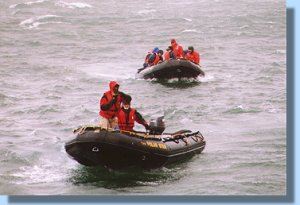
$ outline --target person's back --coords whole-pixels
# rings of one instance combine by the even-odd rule
[[[146,56],[144,62],[143,66],[144,68],[148,66],[149,57],[151,56],[151,52],[149,51]]]

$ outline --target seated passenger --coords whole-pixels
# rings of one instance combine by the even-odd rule
[[[145,130],[149,130],[149,126],[148,124],[143,118],[139,112],[138,112],[134,109],[130,107],[131,99],[132,98],[128,95],[125,95],[122,102],[122,107],[117,116],[118,118],[118,125],[120,130],[131,131],[133,131],[134,123],[135,121],[142,125],[147,129]]]
[[[143,68],[149,67],[148,66],[148,62],[149,58],[152,53],[152,52],[149,51],[146,56],[144,61]]]
[[[172,39],[171,41],[171,45],[173,49],[174,54],[177,60],[178,59],[183,58],[183,50],[182,46],[178,45],[175,39]]]
[[[163,50],[159,50],[157,53],[159,58],[159,62],[157,63],[160,63],[164,61],[163,56],[163,52],[164,54]]]
[[[166,51],[164,55],[164,59],[167,60],[172,59],[176,59],[176,58],[173,51],[173,47],[171,46],[169,46],[166,50]]]
[[[159,49],[160,48],[156,47],[152,50],[152,53],[158,53]]]
[[[159,59],[156,59],[156,55],[159,51],[159,48],[157,47],[155,47],[151,52],[149,51],[146,56],[145,59],[143,66],[145,68],[149,66],[153,66],[154,65],[154,61],[157,61],[158,63]]]
[[[194,50],[193,46],[189,46],[188,49],[188,51],[186,55],[185,54],[185,59],[189,60],[194,63],[199,65],[200,61],[200,56],[198,52]]]
[[[148,62],[148,66],[153,66],[158,64],[159,63],[163,62],[163,51],[158,49],[157,47],[157,50],[153,50],[153,52],[149,57]]]

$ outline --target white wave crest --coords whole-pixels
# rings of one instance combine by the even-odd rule
[[[25,20],[20,23],[20,25],[23,25],[33,23],[34,21],[46,19],[53,18],[58,18],[62,16],[53,15],[49,14],[48,15],[44,15],[31,18]]]
[[[10,9],[14,8],[20,4],[13,4],[9,6]]]
[[[186,29],[181,32],[183,33],[188,33],[192,32],[197,33],[197,30],[195,29]]]
[[[16,179],[13,183],[20,185],[25,184],[36,184],[47,183],[58,182],[64,180],[66,172],[63,173],[61,170],[57,169],[58,166],[63,164],[53,164],[53,163],[49,161],[45,163],[40,165],[29,166],[25,166],[21,167],[14,173],[10,174],[10,176],[12,176],[16,178]]]
[[[236,106],[237,107],[235,108],[244,109],[243,105],[240,105]]]
[[[39,16],[27,19],[21,22],[19,25],[23,27],[31,29],[34,28],[38,27],[39,25],[53,23],[62,23],[64,22],[56,21],[44,21],[46,20],[58,18],[62,17],[61,16],[53,15],[41,15],[43,16]]]
[[[10,5],[9,8],[12,8],[10,9],[15,8],[18,6],[25,5],[31,6],[30,5],[42,3],[50,0],[38,0],[36,1],[31,1],[23,3],[15,4]]]
[[[185,20],[191,22],[192,20],[193,19],[186,18],[182,18]]]
[[[249,28],[249,25],[244,25],[238,28],[242,29]]]
[[[75,9],[78,8],[91,8],[93,7],[89,4],[80,2],[75,2],[69,3],[61,1],[57,2],[56,1],[55,5],[58,6],[65,8]]]
[[[154,9],[146,9],[138,11],[138,14],[147,14],[156,12],[156,10]]]
[[[210,82],[215,81],[215,77],[212,75],[206,74],[205,77],[198,77],[197,79],[201,82]]]

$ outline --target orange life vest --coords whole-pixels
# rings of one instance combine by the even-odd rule
[[[185,55],[185,59],[190,60],[190,61],[195,63],[198,64],[200,63],[200,56],[198,52],[194,51],[192,52],[194,53],[188,53]]]
[[[150,66],[157,65],[160,60],[160,59],[157,53],[155,53],[155,58],[153,62],[151,63],[150,64],[148,60],[149,67]]]
[[[156,52],[156,56],[155,59],[153,63],[155,65],[157,65],[160,60],[159,56]]]
[[[118,125],[120,130],[131,131],[133,130],[135,120],[135,114],[136,110],[132,108],[129,109],[131,109],[129,113],[127,113],[121,109],[118,114],[117,116],[118,118]]]
[[[176,43],[177,44],[172,45],[174,54],[175,54],[176,59],[184,57],[183,56],[183,50],[182,46],[181,46]]]
[[[164,53],[164,58],[165,60],[169,60],[170,58],[170,52],[168,51]]]
[[[116,102],[108,109],[110,110],[101,110],[101,105],[103,105],[109,103],[113,98],[111,91],[106,91],[100,101],[100,113],[99,111],[100,116],[104,117],[105,118],[110,119],[116,116],[119,110],[120,110],[120,106],[122,101],[122,99],[120,95],[118,95]]]

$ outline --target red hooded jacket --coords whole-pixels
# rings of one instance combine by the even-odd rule
[[[182,46],[178,45],[175,39],[172,39],[171,41],[171,45],[173,49],[173,51],[176,57],[176,59],[181,58],[183,58],[183,50]]]
[[[120,94],[119,94],[115,100],[113,100],[113,91],[116,85],[120,85],[117,82],[113,81],[112,81],[109,83],[110,91],[105,92],[100,100],[100,110],[99,115],[105,118],[110,119],[116,116],[120,109],[121,101],[122,103],[122,98]]]

